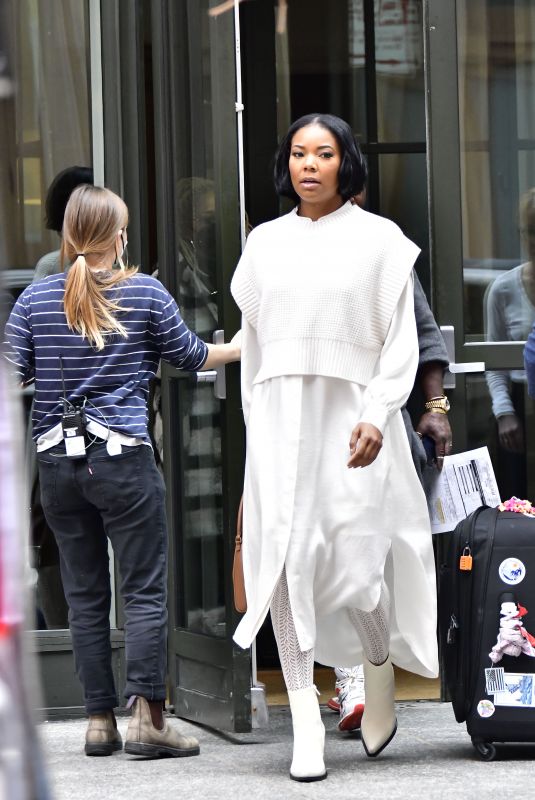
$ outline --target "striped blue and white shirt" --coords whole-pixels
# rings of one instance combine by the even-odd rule
[[[12,310],[5,329],[5,358],[14,365],[13,372],[25,383],[35,377],[35,397],[32,425],[35,440],[59,424],[61,418],[63,391],[60,366],[62,360],[66,399],[72,403],[86,400],[86,417],[124,435],[149,442],[147,404],[150,380],[154,377],[161,358],[181,369],[195,371],[204,366],[209,348],[185,324],[174,299],[157,279],[141,274],[136,274],[108,290],[110,298],[126,310],[118,313],[118,318],[129,334],[126,339],[116,333],[105,334],[105,348],[98,352],[84,337],[68,328],[63,306],[65,272],[30,285],[23,291]]]

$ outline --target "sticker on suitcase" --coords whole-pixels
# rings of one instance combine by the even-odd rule
[[[502,692],[498,692],[494,694],[494,704],[496,707],[501,706],[524,708],[535,708],[534,687],[535,683],[533,673],[504,673],[504,681],[506,690]]]
[[[502,692],[506,691],[506,687],[504,677],[504,668],[501,667],[485,668],[486,694],[492,695],[498,692]]]
[[[477,712],[481,718],[489,718],[494,714],[495,710],[495,706],[490,700],[486,699],[482,699],[477,706]]]
[[[516,558],[507,558],[499,565],[499,576],[502,581],[510,586],[520,584],[526,575],[526,568],[522,561]]]

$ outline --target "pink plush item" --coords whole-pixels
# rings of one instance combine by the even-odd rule
[[[501,604],[500,618],[500,626],[497,641],[489,655],[491,661],[495,664],[499,662],[505,654],[516,657],[522,653],[535,658],[535,638],[522,626],[522,618],[528,613],[525,608],[513,602],[505,602]]]
[[[535,517],[535,510],[530,501],[520,499],[514,496],[508,500],[500,504],[498,507],[500,511],[510,511],[523,514],[527,516]]]

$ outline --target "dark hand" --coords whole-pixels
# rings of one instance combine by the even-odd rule
[[[426,412],[421,418],[415,431],[422,437],[427,434],[435,442],[436,460],[438,470],[442,469],[444,457],[452,452],[452,433],[449,421],[447,415],[434,412]]]
[[[372,424],[363,422],[358,424],[353,430],[350,441],[350,448],[351,456],[347,464],[348,468],[365,467],[371,464],[376,458],[382,446],[383,437],[379,429]]]
[[[514,414],[507,414],[499,417],[497,421],[498,425],[498,433],[501,446],[508,451],[515,453],[523,453],[523,429],[520,419]]]

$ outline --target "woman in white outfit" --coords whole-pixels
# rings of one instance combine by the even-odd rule
[[[313,660],[329,665],[365,663],[366,703],[361,736],[367,756],[377,756],[396,734],[393,663],[430,678],[437,675],[435,571],[425,496],[414,468],[400,411],[413,386],[419,356],[413,304],[412,268],[419,250],[394,223],[352,205],[350,199],[362,190],[366,176],[365,162],[348,125],[333,115],[309,115],[292,124],[279,149],[275,169],[276,190],[297,203],[291,213],[253,229],[232,281],[231,291],[242,312],[242,398],[248,437],[244,494],[244,570],[248,609],[234,635],[238,645],[249,647],[270,609],[292,713],[294,746],[290,777],[305,782],[326,777],[323,755],[324,734],[313,677]]]

